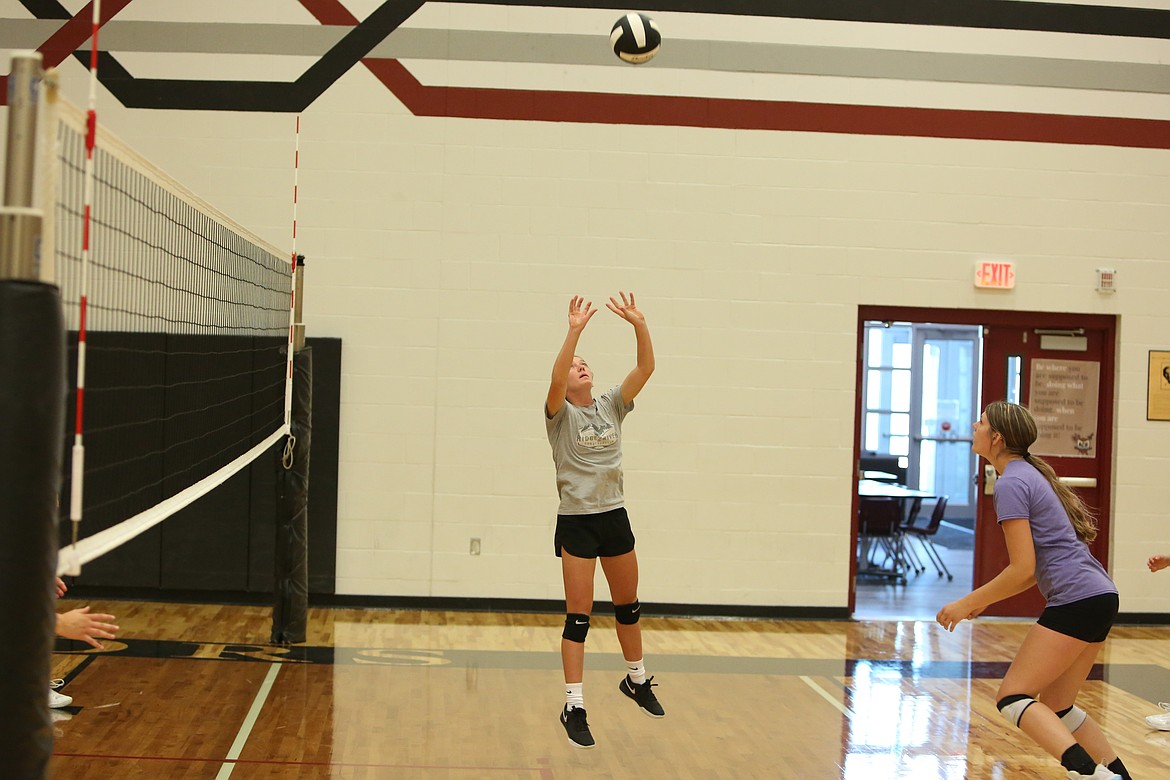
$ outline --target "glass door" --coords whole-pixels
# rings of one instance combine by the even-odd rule
[[[949,496],[948,518],[973,518],[976,499],[974,479],[976,459],[971,450],[971,425],[978,417],[981,328],[968,326],[914,325],[913,330],[913,364],[911,393],[916,402],[911,404],[908,462],[908,481],[911,486],[938,496]]]

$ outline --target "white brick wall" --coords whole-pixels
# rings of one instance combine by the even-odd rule
[[[619,288],[636,290],[655,342],[659,367],[626,425],[626,483],[643,568],[641,595],[645,602],[840,607],[847,603],[857,306],[870,304],[1119,314],[1112,563],[1125,611],[1170,612],[1168,589],[1143,569],[1151,550],[1170,552],[1170,424],[1145,421],[1146,353],[1170,347],[1170,158],[1166,151],[979,141],[414,118],[362,69],[356,67],[302,115],[298,250],[307,256],[305,319],[310,334],[344,339],[337,590],[347,594],[555,599],[561,596],[558,566],[550,551],[556,490],[540,414],[551,362],[563,336],[567,299],[580,291],[599,305]],[[105,99],[100,120],[193,190],[279,246],[290,242],[293,117],[262,114],[128,111]],[[602,388],[619,382],[634,362],[632,330],[602,307],[581,341]],[[1015,260],[1019,286],[1011,293],[980,293],[971,286],[974,260],[989,257]],[[1107,297],[1094,292],[1096,267],[1117,268],[1119,293]],[[67,94],[82,99],[84,73],[71,60],[61,67]],[[472,536],[483,539],[480,558],[467,555]]]

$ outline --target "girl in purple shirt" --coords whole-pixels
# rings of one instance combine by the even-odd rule
[[[1051,465],[1027,450],[1038,438],[1036,421],[1026,407],[1001,401],[990,403],[973,427],[973,451],[989,461],[1000,476],[995,483],[995,508],[1009,554],[1009,565],[993,579],[938,612],[937,622],[951,632],[961,620],[975,618],[990,605],[1037,585],[1047,604],[1037,623],[1030,629],[998,690],[997,707],[1006,718],[1062,763],[1070,780],[1131,780],[1131,776],[1096,722],[1074,703],[1108,634],[1118,609],[1118,594],[1112,580],[1087,547],[1096,537],[1095,519],[1077,494],[1058,479]]]

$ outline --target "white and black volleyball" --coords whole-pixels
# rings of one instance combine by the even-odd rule
[[[655,22],[644,14],[631,12],[618,19],[611,31],[610,40],[614,53],[624,61],[633,64],[641,64],[651,60],[658,52],[661,45],[661,35]]]

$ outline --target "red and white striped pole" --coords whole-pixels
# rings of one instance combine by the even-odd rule
[[[84,190],[83,243],[81,256],[77,367],[75,441],[72,450],[70,517],[72,524],[72,544],[76,545],[79,533],[79,525],[82,518],[84,475],[84,453],[83,430],[88,294],[88,269],[91,249],[93,192],[94,188],[94,152],[96,144],[97,116],[96,107],[98,56],[98,39],[100,26],[101,0],[93,0],[91,20],[91,43],[86,131],[86,159],[84,169]],[[71,561],[65,573],[75,576],[80,574],[80,565],[75,556],[66,556]]]
[[[291,287],[289,325],[287,348],[287,362],[284,417],[285,427],[291,430],[293,388],[292,384],[294,367],[293,363],[294,353],[297,346],[295,335],[297,325],[298,293],[298,256],[296,248],[297,230],[297,215],[299,163],[299,133],[300,117],[298,114],[295,121],[294,144],[294,175],[292,225],[292,245],[290,263],[290,277]]]

